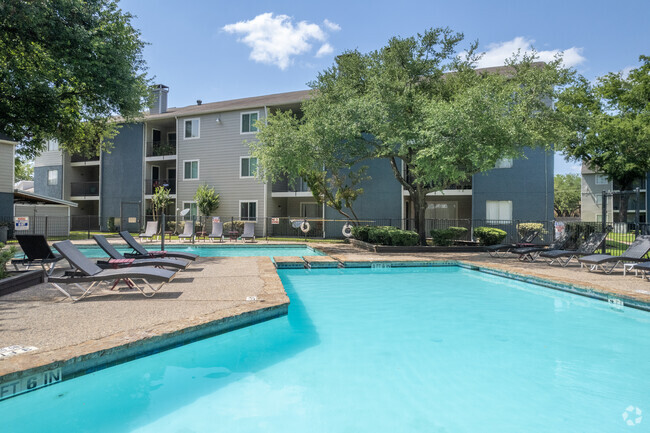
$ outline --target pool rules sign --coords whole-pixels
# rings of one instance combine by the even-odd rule
[[[15,222],[15,230],[18,231],[25,231],[29,230],[29,217],[24,216],[22,217],[16,217],[14,218]]]

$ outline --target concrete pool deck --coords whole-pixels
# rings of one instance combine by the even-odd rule
[[[0,348],[16,345],[37,347],[34,351],[0,358],[0,386],[45,369],[60,368],[65,379],[140,356],[286,314],[289,302],[274,265],[269,257],[216,257],[198,259],[188,270],[181,273],[152,298],[145,298],[138,292],[127,290],[116,292],[98,290],[82,301],[73,303],[47,283],[0,297],[0,309],[3,314],[0,323]],[[650,304],[650,282],[619,272],[608,275],[580,270],[578,264],[564,268],[543,263],[523,263],[514,258],[495,259],[484,253],[443,253],[381,254],[365,251],[346,244],[308,243],[332,257],[311,258],[315,263],[408,261],[457,261],[486,268],[588,288],[600,293]],[[303,258],[287,257],[284,261],[297,263]]]

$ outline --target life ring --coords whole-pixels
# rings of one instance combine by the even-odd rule
[[[344,237],[348,238],[352,237],[352,226],[348,223],[347,223],[343,226],[342,231],[342,233]]]
[[[309,222],[305,221],[303,221],[300,226],[300,230],[304,233],[308,233],[309,232],[311,227]]]

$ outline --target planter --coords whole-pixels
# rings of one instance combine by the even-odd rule
[[[37,270],[12,272],[10,277],[0,280],[0,296],[1,296],[27,288],[45,282],[45,271],[41,269]]]
[[[473,252],[485,252],[485,246],[468,245],[450,246],[390,246],[376,245],[353,239],[351,239],[350,243],[358,248],[377,253],[446,253],[455,252],[462,253]]]

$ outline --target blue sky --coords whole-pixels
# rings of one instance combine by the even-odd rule
[[[304,89],[317,73],[332,64],[334,56],[347,49],[358,49],[363,52],[382,47],[392,35],[410,36],[430,27],[448,27],[464,33],[467,42],[478,39],[480,51],[485,51],[484,66],[497,66],[512,50],[534,47],[546,57],[563,50],[567,63],[591,80],[610,71],[619,71],[635,67],[640,54],[650,54],[650,1],[638,0],[615,3],[611,1],[547,1],[543,2],[517,1],[389,1],[377,0],[370,2],[332,0],[326,2],[252,1],[245,2],[196,0],[182,2],[167,0],[122,0],[120,7],[138,17],[133,22],[149,45],[144,51],[150,74],[156,82],[170,86],[169,106],[195,105],[197,99],[209,102]],[[577,166],[556,156],[556,173],[574,172]]]

